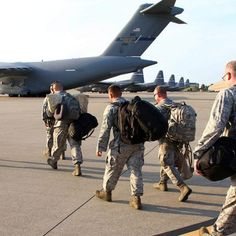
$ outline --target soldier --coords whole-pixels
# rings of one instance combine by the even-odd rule
[[[43,102],[42,117],[42,118],[44,122],[46,129],[46,148],[43,152],[43,155],[48,158],[49,157],[51,156],[51,151],[53,144],[53,128],[55,121],[54,117],[49,117],[48,108],[49,104],[48,103],[48,99],[46,96]],[[67,148],[67,145],[65,144],[64,150],[61,156],[61,159],[64,159],[65,157],[65,152]],[[53,94],[52,84],[51,86],[50,84],[50,93]]]
[[[142,167],[144,163],[144,147],[143,143],[141,144],[129,145],[122,142],[120,138],[120,131],[118,128],[117,119],[117,113],[119,105],[125,102],[125,100],[122,96],[121,90],[119,86],[115,85],[111,85],[108,89],[108,93],[109,99],[111,103],[106,108],[103,115],[103,120],[98,140],[96,154],[99,158],[107,149],[111,129],[113,129],[113,135],[114,139],[109,143],[109,150],[107,155],[106,162],[105,171],[103,179],[103,190],[96,190],[96,196],[101,199],[107,201],[112,201],[112,190],[114,190],[122,171],[125,164],[126,164],[131,173],[130,174],[130,181],[131,191],[130,206],[136,209],[140,209],[142,208],[140,195],[141,197],[143,194],[143,186],[142,171]]]
[[[49,117],[48,112],[48,100],[46,96],[43,102],[42,117],[46,127],[46,150],[42,153],[47,157],[51,156],[51,151],[53,144],[53,128],[55,120],[53,116],[51,117]],[[53,93],[52,88],[52,84],[50,87],[50,92]]]
[[[206,150],[214,144],[221,135],[236,138],[236,61],[231,61],[226,64],[225,70],[225,74],[222,78],[225,82],[225,87],[226,89],[222,89],[217,95],[215,100],[211,111],[209,120],[201,137],[194,151],[195,167],[195,171],[197,172],[196,166],[196,162]],[[231,177],[231,185],[228,191],[224,204],[216,222],[214,223],[213,228],[211,233],[208,232],[207,228],[204,227],[200,229],[199,234],[202,235],[228,235],[236,232],[236,174]]]
[[[165,137],[159,140],[159,150],[158,155],[160,162],[161,167],[160,168],[160,181],[152,186],[161,191],[168,191],[167,182],[169,178],[172,183],[178,187],[180,191],[180,195],[178,199],[179,201],[183,202],[187,200],[192,191],[185,183],[176,165],[179,165],[180,160],[182,153],[179,151],[182,147],[182,143],[174,142],[168,139],[168,137]],[[167,108],[163,105],[169,105],[173,104],[173,101],[167,97],[167,93],[165,87],[157,86],[154,91],[154,97],[156,102],[156,106],[168,120],[169,114]]]
[[[73,176],[80,176],[81,174],[81,165],[83,162],[83,158],[81,148],[81,142],[78,142],[74,140],[70,137],[68,135],[68,130],[69,126],[72,121],[72,120],[64,118],[63,117],[60,121],[56,119],[54,124],[53,127],[53,145],[51,151],[51,156],[47,159],[47,163],[54,169],[57,169],[57,163],[60,158],[60,157],[64,150],[64,148],[66,144],[66,139],[67,139],[69,143],[71,148],[71,152],[72,160],[74,166],[74,170],[72,173]],[[58,96],[62,96],[65,100],[71,99],[71,95],[67,93],[63,90],[63,86],[58,82],[54,82],[52,85],[52,90],[54,94],[58,94]],[[53,114],[48,111],[49,115],[49,116],[53,116]],[[80,112],[79,104],[77,101],[78,105],[78,112]]]

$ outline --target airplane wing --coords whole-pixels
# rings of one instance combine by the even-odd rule
[[[31,73],[32,73],[33,69],[30,67],[22,65],[18,65],[10,64],[9,65],[4,63],[5,64],[0,65],[0,80],[1,78],[1,77],[14,76],[18,76],[27,75]]]

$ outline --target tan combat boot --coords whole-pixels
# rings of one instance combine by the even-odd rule
[[[61,160],[65,160],[65,151],[63,151],[60,157]]]
[[[162,191],[168,191],[167,183],[165,182],[159,182],[157,183],[156,183],[152,186],[156,189]]]
[[[43,149],[43,156],[47,158],[51,156],[51,151],[49,149],[45,149],[44,151]]]
[[[199,236],[209,236],[210,234],[207,228],[205,227],[201,227],[199,230]]]
[[[111,191],[97,190],[96,191],[96,197],[97,197],[105,201],[111,202],[112,200],[112,196]]]
[[[189,196],[192,192],[192,191],[186,184],[182,184],[184,185],[179,186],[180,190],[180,195],[178,199],[180,202],[183,202],[187,200]]]
[[[82,174],[80,164],[75,164],[75,167],[73,172],[72,173],[73,176],[81,176]]]
[[[135,209],[139,210],[142,209],[141,199],[140,196],[131,196],[130,200],[129,205]]]

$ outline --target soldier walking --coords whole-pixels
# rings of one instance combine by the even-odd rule
[[[211,111],[209,120],[201,137],[194,151],[194,158],[196,163],[203,153],[216,142],[221,135],[231,137],[236,139],[236,61],[231,61],[226,64],[224,76],[222,78],[225,82],[225,87],[229,87],[231,88],[222,89],[217,95],[215,100]],[[213,226],[213,229],[211,233],[204,227],[199,230],[199,235],[211,235],[218,236],[229,235],[236,232],[236,173],[231,178],[231,184],[226,197],[225,202],[219,215],[216,221]],[[195,166],[196,173],[197,172],[196,165]]]
[[[108,89],[108,93],[109,99],[111,103],[107,106],[103,114],[103,119],[101,128],[98,140],[96,154],[99,157],[107,150],[111,129],[113,130],[113,135],[114,139],[109,143],[109,150],[107,154],[106,161],[105,172],[103,178],[103,190],[96,190],[96,196],[101,199],[107,201],[112,201],[112,192],[115,188],[123,169],[124,165],[126,164],[130,172],[130,183],[131,191],[130,206],[136,209],[142,209],[141,198],[140,198],[143,194],[143,186],[142,171],[142,167],[144,163],[144,147],[143,143],[134,145],[128,144],[123,143],[120,138],[120,131],[118,127],[117,120],[117,113],[119,105],[125,102],[125,100],[122,96],[121,90],[119,86],[115,85],[111,85]]]
[[[161,191],[168,191],[167,181],[170,179],[172,183],[178,187],[180,191],[180,194],[178,199],[181,203],[187,200],[192,191],[186,184],[181,176],[180,172],[175,163],[180,163],[182,153],[180,151],[182,144],[178,142],[171,141],[167,136],[159,140],[159,150],[158,155],[160,162],[161,166],[160,171],[160,181],[152,186]],[[167,93],[165,87],[157,86],[154,91],[154,97],[156,102],[156,106],[168,120],[169,113],[165,106],[165,105],[169,105],[173,104],[173,101],[167,97]]]

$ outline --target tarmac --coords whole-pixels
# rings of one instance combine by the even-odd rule
[[[143,210],[132,209],[129,205],[130,191],[128,170],[124,169],[123,173],[113,194],[113,202],[106,202],[96,198],[94,194],[97,189],[101,189],[105,162],[105,154],[101,157],[96,157],[95,153],[97,140],[100,128],[103,111],[108,102],[107,94],[99,94],[85,93],[89,95],[89,112],[97,117],[99,124],[92,136],[82,143],[82,149],[84,160],[81,177],[75,177],[71,175],[73,168],[68,147],[66,154],[66,160],[60,160],[58,164],[58,170],[52,170],[41,153],[45,147],[46,134],[44,125],[41,119],[41,110],[43,98],[10,98],[6,96],[0,96],[0,181],[1,185],[0,200],[0,215],[1,219],[0,230],[0,235],[38,236],[49,235],[104,235],[168,235],[198,235],[197,232],[190,233],[204,225],[210,226],[218,215],[225,198],[226,193],[230,183],[228,179],[223,181],[211,182],[200,176],[194,176],[185,182],[194,190],[186,202],[178,202],[179,190],[169,182],[169,192],[161,192],[153,188],[153,184],[158,181],[159,177],[158,142],[149,142],[145,144],[145,164],[143,168],[144,194],[142,198]],[[169,92],[169,96],[176,101],[185,101],[194,107],[197,112],[197,127],[196,140],[190,144],[194,148],[208,120],[211,107],[217,93],[197,92]],[[153,103],[153,93],[139,93],[138,95]],[[138,94],[124,93],[125,98],[130,99]]]

